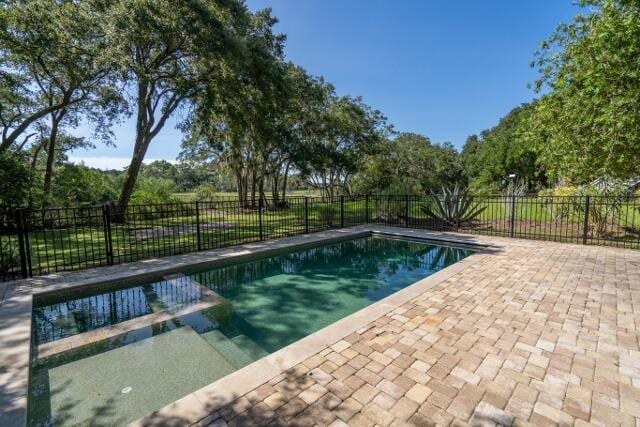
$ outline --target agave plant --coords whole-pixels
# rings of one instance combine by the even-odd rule
[[[481,214],[487,208],[477,204],[469,194],[467,189],[456,185],[452,188],[442,188],[442,194],[432,194],[431,203],[421,205],[421,209],[426,215],[449,225],[458,225],[464,222],[472,220]]]

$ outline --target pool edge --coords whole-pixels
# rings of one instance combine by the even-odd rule
[[[165,425],[168,419],[174,420],[179,419],[188,423],[196,423],[227,404],[279,376],[310,357],[338,343],[344,338],[395,309],[471,266],[480,262],[498,248],[494,245],[473,245],[479,251],[459,261],[337,321],[297,341],[178,400],[173,402],[154,412],[129,424],[129,426],[142,426]],[[391,235],[399,237],[410,237],[400,231],[392,233],[372,230],[372,235]],[[451,239],[430,239],[424,238],[420,240],[459,245]]]
[[[88,273],[81,270],[62,275],[53,275],[9,282],[4,297],[0,305],[0,360],[9,360],[9,368],[0,371],[0,418],[10,421],[5,426],[26,426],[31,332],[31,317],[33,298],[38,295],[53,292],[70,291],[80,287],[99,286],[125,279],[134,280],[178,271],[193,267],[241,261],[257,255],[268,255],[298,247],[320,243],[328,243],[369,235],[387,235],[399,237],[410,237],[442,244],[476,246],[478,252],[332,324],[263,358],[132,423],[132,425],[155,425],[154,417],[165,413],[186,415],[195,422],[204,417],[197,418],[203,409],[207,416],[211,411],[212,399],[211,388],[225,388],[224,400],[244,389],[236,398],[253,389],[247,387],[258,381],[257,387],[286,370],[282,366],[294,365],[360,328],[354,329],[332,342],[328,342],[329,338],[341,334],[346,323],[355,321],[365,325],[377,310],[383,310],[373,320],[402,304],[392,299],[415,289],[402,301],[407,301],[458,272],[461,264],[467,267],[470,259],[480,261],[478,255],[487,255],[500,247],[477,236],[456,235],[387,226],[365,225],[323,231],[199,252],[183,254],[113,266],[93,269]],[[324,346],[309,354],[309,350],[301,347],[306,346]],[[91,273],[96,276],[87,278],[82,275]],[[80,276],[80,280],[73,280],[73,276]],[[416,290],[419,285],[428,287]]]

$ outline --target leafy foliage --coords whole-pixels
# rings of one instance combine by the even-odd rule
[[[105,203],[114,200],[117,195],[117,188],[115,182],[99,170],[90,168],[82,165],[65,164],[63,167],[59,168],[52,185],[51,198],[49,204],[53,206],[66,206],[70,205],[83,206],[91,206]]]
[[[500,183],[511,174],[516,174],[518,180],[524,182],[528,189],[533,190],[546,184],[545,169],[538,164],[536,151],[521,135],[521,128],[525,120],[531,113],[532,105],[525,104],[512,110],[493,128],[483,131],[479,137],[475,135],[468,138],[462,150],[461,155],[471,188],[475,194],[486,192],[496,192],[504,185]]]
[[[174,195],[174,185],[173,181],[163,178],[144,178],[139,181],[131,199],[132,204],[141,205],[148,205],[168,203],[173,203],[177,201]]]
[[[428,193],[433,189],[443,186],[451,186],[464,181],[463,165],[457,152],[451,144],[432,144],[428,138],[421,135],[410,133],[400,133],[392,140],[385,140],[380,143],[371,154],[366,155],[361,162],[358,172],[354,179],[354,187],[357,192],[370,193],[397,194]]]
[[[18,246],[16,240],[7,240],[0,241],[0,253],[3,255],[0,258],[0,275],[6,275],[10,277],[12,272],[15,272],[20,266],[20,258]]]
[[[625,197],[626,190],[621,183],[611,182],[608,186],[601,188],[590,186],[580,186],[574,195],[583,197],[574,199],[574,211],[583,218],[586,211],[586,204],[585,200],[587,195],[592,196],[589,206],[589,231],[591,235],[600,238],[606,234],[608,225],[616,223],[620,213]]]
[[[31,173],[26,166],[20,154],[9,151],[0,153],[0,206],[19,206],[25,203],[27,199],[31,177]]]
[[[218,191],[213,185],[209,184],[204,184],[199,186],[195,189],[196,199],[199,201],[209,201],[216,200]]]
[[[551,37],[544,42],[534,64],[540,70],[541,78],[536,84],[537,89],[547,88],[548,92],[537,102],[525,128],[528,142],[537,146],[542,161],[555,179],[565,178],[574,183],[582,184],[605,175],[626,178],[640,174],[640,111],[638,104],[640,93],[640,7],[637,1],[603,0],[589,3],[598,10],[587,15],[577,15],[571,23],[561,25]]]

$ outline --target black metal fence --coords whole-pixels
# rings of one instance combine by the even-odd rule
[[[485,235],[523,238],[640,249],[640,197],[552,196],[492,196],[472,197],[471,206],[480,206],[481,212],[473,218],[428,214],[425,207],[437,207],[433,196],[411,195],[366,195],[337,197],[332,200],[316,197],[289,197],[284,200],[263,199],[254,206],[247,206],[233,198],[185,203],[130,206],[123,215],[107,206],[37,210],[13,209],[0,210],[0,281],[58,272],[110,265],[157,257],[211,249],[293,235],[369,223]]]

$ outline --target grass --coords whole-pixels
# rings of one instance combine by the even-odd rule
[[[305,207],[301,199],[294,199],[287,208],[274,210],[265,209],[262,216],[262,235],[260,231],[260,219],[257,210],[240,210],[234,203],[200,204],[200,249],[209,249],[333,228],[342,226],[339,199],[330,205],[310,198],[306,208],[307,218],[305,222]],[[198,250],[197,220],[195,210],[174,211],[169,215],[160,216],[153,212],[132,211],[126,224],[111,222],[111,234],[114,264],[193,251]],[[29,233],[31,261],[34,274],[85,268],[107,264],[107,246],[101,216],[77,228],[52,228],[38,229]],[[536,198],[526,198],[517,200],[514,228],[514,236],[581,243],[584,230],[584,216],[567,203],[557,203],[546,205]],[[404,226],[406,222],[406,203],[404,198],[383,197],[378,199],[372,197],[369,201],[367,217],[365,200],[345,201],[343,214],[345,226],[374,222]],[[640,248],[640,211],[638,205],[624,204],[616,220],[611,222],[603,235],[597,235],[593,228],[588,229],[590,242]],[[511,235],[511,205],[502,198],[484,200],[485,210],[474,221],[460,225],[459,231],[492,235]],[[427,217],[420,210],[420,200],[409,205],[409,222],[412,227],[435,228],[444,226]],[[7,241],[7,236],[0,236],[0,240]]]
[[[192,202],[197,200],[197,196],[195,192],[185,192],[181,193],[174,193],[173,196],[180,202]],[[290,190],[292,191],[287,191],[286,195],[287,197],[294,196],[319,196],[320,193],[314,190]],[[228,198],[233,198],[237,197],[238,193],[236,192],[216,192],[213,197]]]

